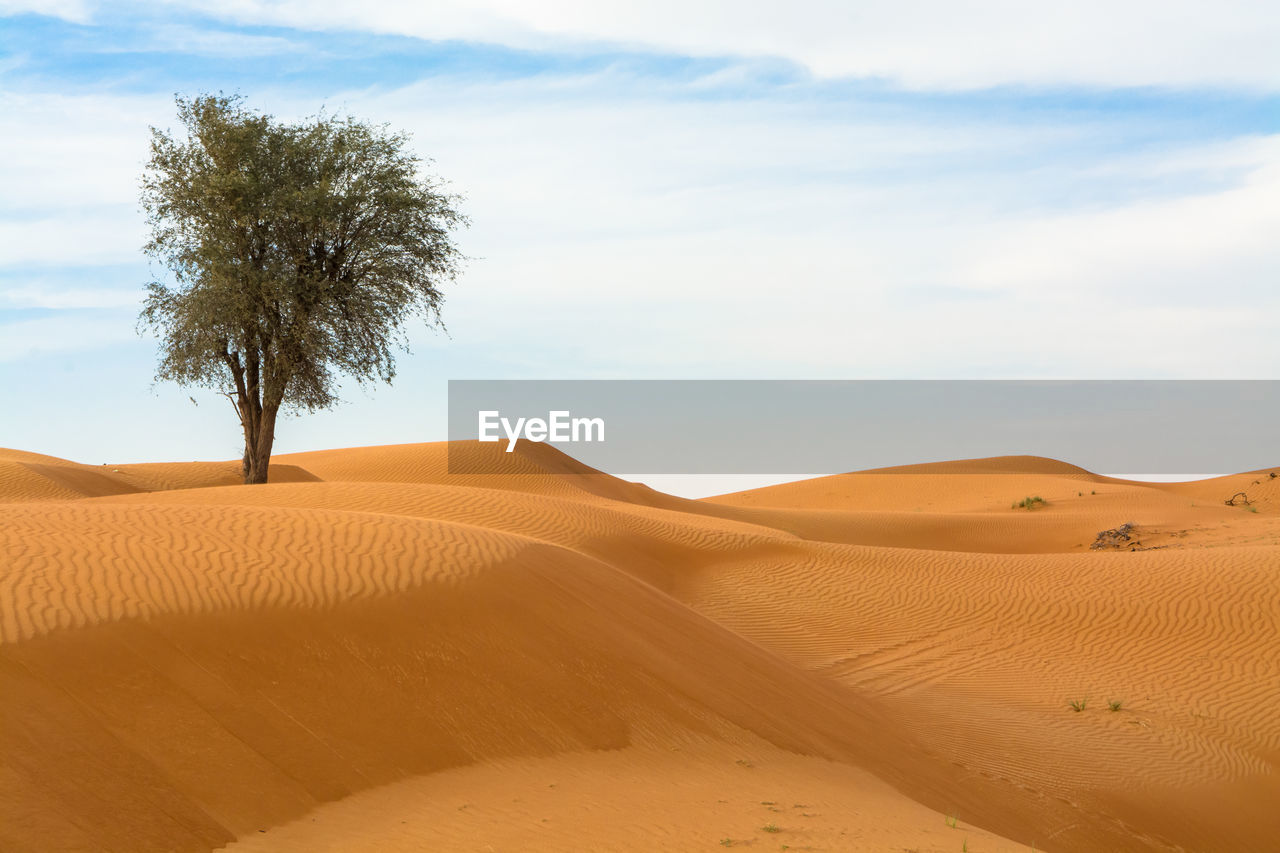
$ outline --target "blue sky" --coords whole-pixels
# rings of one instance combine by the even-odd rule
[[[792,4],[545,2],[404,3],[259,2],[0,2],[0,444],[93,462],[237,457],[240,443],[230,406],[211,392],[153,384],[155,343],[134,331],[141,284],[164,271],[147,267],[136,191],[150,125],[173,126],[173,93],[241,92],[253,106],[289,119],[329,108],[401,127],[463,196],[474,225],[459,238],[472,260],[444,306],[450,337],[415,330],[394,388],[348,389],[341,408],[281,423],[277,450],[443,439],[447,378],[1274,378],[1280,359],[1280,65],[1274,61],[1280,14],[1255,4],[1177,2],[1046,6],[994,2],[853,4],[808,0]]]

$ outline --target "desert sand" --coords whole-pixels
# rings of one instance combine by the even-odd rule
[[[445,444],[362,448],[277,456],[267,486],[240,486],[237,462],[93,466],[19,451],[0,451],[0,851],[232,851],[586,850],[1267,851],[1280,839],[1280,485],[1268,470],[1191,483],[1153,484],[1111,479],[1051,459],[1008,457],[840,475],[692,502],[590,470],[547,446],[522,443],[512,455],[493,445],[454,445],[486,474],[448,475]],[[1091,549],[1098,532],[1132,523],[1130,539]],[[1046,500],[1030,509],[1011,507],[1028,495]],[[1249,506],[1223,503],[1244,490]]]

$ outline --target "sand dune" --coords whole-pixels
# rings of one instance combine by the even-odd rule
[[[1265,850],[1280,831],[1280,480],[1263,471],[1186,484],[1146,484],[1106,478],[1057,461],[1016,456],[840,475],[694,502],[671,497],[590,469],[546,446],[432,445],[345,449],[277,457],[267,486],[236,486],[237,462],[90,466],[10,450],[0,453],[0,850],[487,850],[788,848],[839,850]],[[1131,538],[1095,551],[1098,531],[1133,523]],[[1010,505],[1031,494],[1048,501],[1029,510]],[[449,474],[449,453],[476,472]],[[1235,491],[1248,491],[1249,506],[1225,505]]]
[[[414,778],[323,806],[300,820],[243,839],[224,848],[229,853],[339,853],[353,848],[384,851],[433,850],[483,851],[532,849],[625,851],[746,849],[952,851],[962,849],[993,851],[1029,851],[960,820],[950,827],[946,818],[911,801],[864,771],[844,764],[788,753],[759,740],[732,744],[706,739],[691,739],[676,746],[633,746],[619,751],[566,753],[554,758],[489,762]]]

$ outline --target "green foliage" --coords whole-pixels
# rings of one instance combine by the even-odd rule
[[[1047,505],[1047,501],[1039,496],[1028,496],[1021,500],[1012,504],[1013,509],[1023,508],[1030,510],[1038,506],[1042,506]]]
[[[1108,700],[1108,707],[1111,712],[1117,712],[1123,709],[1123,700]]]
[[[782,831],[777,825],[770,823],[762,827],[763,831],[770,833],[778,833]]]
[[[1076,700],[1069,700],[1068,705],[1074,712],[1081,712],[1087,708],[1087,699],[1080,699]]]
[[[141,197],[152,235],[144,251],[170,271],[173,282],[151,282],[139,324],[160,334],[161,354],[156,378],[217,389],[233,399],[250,445],[250,431],[265,432],[280,407],[311,411],[335,404],[338,376],[346,375],[361,383],[395,377],[395,352],[405,345],[404,326],[414,316],[440,326],[441,286],[456,277],[462,257],[451,240],[451,232],[467,223],[436,180],[419,177],[420,159],[408,150],[408,136],[350,118],[319,115],[291,125],[246,109],[239,97],[205,95],[176,101],[184,136],[153,128]]]

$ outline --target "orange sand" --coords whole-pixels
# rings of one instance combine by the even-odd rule
[[[448,476],[445,444],[340,450],[276,457],[268,486],[236,486],[237,463],[89,466],[17,451],[0,451],[0,850],[240,851],[599,850],[872,850],[1225,851],[1273,849],[1280,829],[1280,480],[1263,471],[1195,483],[1159,485],[1108,479],[1059,462],[1025,457],[912,467],[816,479],[702,501],[681,500],[591,470],[545,446],[455,445],[483,464],[483,475]],[[1131,549],[1090,550],[1098,530],[1136,523]],[[1222,504],[1236,490],[1248,492],[1253,509]],[[1029,511],[1009,504],[1031,494],[1049,503]]]

